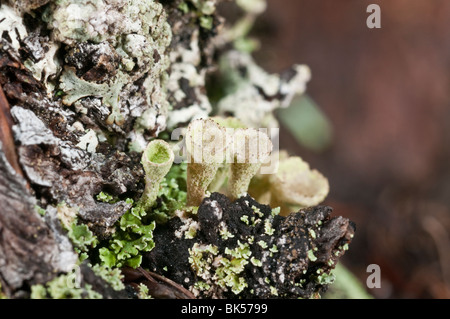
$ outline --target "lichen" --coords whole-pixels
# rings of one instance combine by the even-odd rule
[[[63,102],[68,105],[71,105],[78,100],[84,97],[88,97],[92,96],[97,97],[101,97],[104,104],[108,105],[112,108],[111,112],[106,121],[107,124],[111,124],[115,123],[120,126],[124,121],[124,117],[121,113],[119,102],[119,95],[124,85],[129,82],[129,78],[123,73],[119,71],[117,75],[111,82],[98,84],[94,82],[89,82],[79,78],[76,74],[74,68],[66,67],[60,79],[61,82],[60,87],[66,94],[63,98]]]
[[[225,129],[214,121],[210,119],[204,120],[195,120],[191,122],[187,129],[186,136],[187,168],[187,206],[198,206],[204,197],[207,189],[213,180],[220,165],[224,162],[227,149],[227,142]]]
[[[116,231],[108,241],[106,246],[99,249],[99,258],[103,264],[110,268],[128,266],[135,268],[141,264],[143,252],[148,252],[153,249],[154,245],[153,236],[153,231],[155,228],[156,222],[147,220],[145,211],[140,207],[133,207],[130,211],[126,212],[121,218],[117,227]]]
[[[96,275],[97,275],[103,279],[110,284],[110,285],[114,290],[119,291],[125,289],[125,285],[123,283],[123,279],[124,277],[119,268],[116,268],[112,269],[104,265],[97,264],[93,266],[92,265],[92,269]]]
[[[271,191],[271,205],[274,206],[281,204],[284,214],[292,210],[305,207],[315,206],[322,202],[328,194],[329,190],[329,182],[321,173],[314,169],[310,169],[309,164],[304,161],[299,157],[294,156],[280,161],[278,172],[269,176]]]
[[[327,178],[315,169],[311,169],[308,163],[298,156],[291,156],[285,151],[273,153],[271,161],[277,162],[277,169],[275,173],[271,174],[257,174],[252,180],[249,186],[249,194],[263,203],[271,205],[279,213],[286,215],[301,208],[314,206],[323,202],[328,194],[330,186]]]
[[[0,34],[7,33],[11,41],[10,44],[12,48],[16,51],[18,51],[20,47],[20,41],[24,39],[28,34],[26,29],[23,23],[22,16],[13,9],[13,8],[6,4],[2,4],[0,12]]]
[[[145,210],[153,206],[158,195],[161,183],[173,164],[174,158],[174,154],[169,144],[162,140],[152,140],[143,153],[141,162],[144,168],[146,174],[145,179],[145,187],[144,192],[138,204],[140,206]]]
[[[58,276],[44,285],[40,284],[31,286],[31,294],[30,298],[35,299],[48,299],[46,298],[55,299],[101,299],[103,298],[101,294],[93,290],[91,284],[85,284],[82,286],[78,286],[74,281],[74,274],[64,274]]]
[[[163,6],[156,1],[120,1],[100,0],[90,1],[84,0],[76,2],[64,0],[50,3],[44,14],[44,19],[52,33],[54,43],[63,43],[69,48],[65,57],[66,63],[59,80],[59,89],[65,93],[62,100],[67,106],[77,103],[80,110],[94,111],[98,107],[89,103],[93,97],[100,98],[101,103],[112,109],[99,118],[101,123],[122,132],[124,123],[136,119],[134,130],[127,132],[140,142],[144,133],[156,129],[161,130],[165,128],[165,120],[169,107],[165,96],[164,79],[169,63],[169,55],[165,53],[172,39],[170,26]],[[140,152],[146,143],[142,141],[136,146]],[[156,115],[151,123],[148,116],[151,112]]]
[[[230,196],[235,199],[243,195],[247,192],[251,180],[260,168],[262,164],[269,156],[273,147],[269,137],[264,133],[251,128],[249,129],[236,129],[233,135],[234,149],[234,157],[233,162],[230,166],[231,175],[228,184]]]
[[[184,108],[177,107],[172,109],[167,120],[167,128],[172,129],[181,123],[185,123],[200,118],[204,118],[208,116],[213,109],[205,91],[206,71],[207,70],[200,68],[201,58],[201,52],[199,46],[199,31],[197,29],[192,33],[188,47],[181,46],[172,51],[170,55],[171,64],[170,71],[166,86],[168,98],[171,102],[172,107],[180,105],[187,104]]]
[[[186,179],[187,172],[186,174],[187,166],[185,162],[180,164],[174,164],[161,183],[158,195],[157,194],[158,200],[156,204],[148,214],[158,223],[166,223],[171,218],[175,216],[176,212],[185,209],[186,205],[187,191]]]
[[[210,15],[214,13],[216,9],[217,1],[218,0],[187,0],[194,5],[196,9],[200,11],[202,14],[206,15]]]
[[[225,25],[217,10],[218,0],[159,1],[155,0],[83,0],[33,1],[23,0],[0,8],[1,49],[14,59],[5,63],[9,67],[24,58],[19,77],[26,84],[24,92],[12,94],[18,102],[11,112],[17,124],[13,127],[17,145],[21,146],[21,156],[37,149],[35,158],[22,157],[26,175],[44,203],[60,202],[58,206],[48,206],[41,216],[63,230],[55,233],[59,240],[64,237],[73,256],[70,263],[81,262],[88,263],[91,270],[116,290],[124,290],[119,268],[144,266],[172,279],[202,298],[281,298],[314,296],[334,280],[329,271],[347,249],[354,230],[347,220],[330,218],[328,208],[317,206],[328,193],[328,181],[299,157],[281,157],[278,173],[262,177],[258,171],[273,149],[268,135],[256,128],[278,127],[273,111],[288,106],[295,95],[303,93],[310,78],[308,66],[296,65],[281,74],[270,74],[257,65],[250,54],[258,45],[249,35],[250,28],[267,6],[264,0],[235,1],[240,13],[234,26]],[[67,284],[74,274],[62,273],[51,281],[31,288],[33,298],[102,298],[89,284],[70,288]],[[186,162],[174,164],[174,154],[167,140],[176,127],[185,130]],[[138,298],[151,297],[148,287],[141,283],[135,286]],[[330,234],[333,248],[324,245],[324,234]]]
[[[222,194],[214,193],[202,201],[196,215],[191,215],[190,219],[197,222],[196,236],[189,240],[177,234],[187,227],[182,217],[173,217],[164,225],[155,229],[155,248],[144,257],[143,265],[154,271],[163,273],[192,291],[199,298],[306,298],[314,296],[332,282],[331,270],[344,251],[343,246],[351,240],[354,229],[350,222],[340,217],[330,217],[331,208],[327,207],[316,207],[302,210],[285,217],[272,213],[272,209],[268,206],[258,203],[248,195],[232,202]],[[173,254],[169,257],[164,255],[168,245],[174,247]],[[224,236],[219,231],[225,228],[231,236]],[[317,235],[311,236],[312,230]],[[328,240],[333,242],[330,247]],[[327,241],[322,239],[327,235]]]
[[[310,71],[308,67],[304,65],[295,65],[284,75],[270,74],[265,71],[254,62],[250,54],[237,51],[229,51],[221,57],[220,66],[226,89],[225,94],[217,103],[218,114],[222,115],[227,114],[232,114],[248,127],[258,128],[269,127],[279,127],[273,113],[276,109],[289,106],[293,96],[303,94],[306,88],[306,84],[310,79]]]

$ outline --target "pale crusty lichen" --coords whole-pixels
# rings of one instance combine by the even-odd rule
[[[24,39],[28,34],[27,30],[23,24],[22,16],[18,13],[11,7],[6,4],[2,4],[0,12],[0,35],[2,35],[5,31],[8,35],[10,40],[11,40],[10,44],[13,49],[17,51],[20,47],[19,41]]]
[[[304,65],[295,65],[285,74],[280,75],[267,73],[254,62],[250,54],[232,50],[228,52],[222,57],[220,66],[224,77],[232,82],[228,87],[226,94],[217,104],[218,114],[232,114],[249,127],[261,128],[262,127],[279,127],[273,113],[276,109],[289,106],[294,96],[304,93],[306,89],[306,84],[310,79],[310,71],[308,67]]]
[[[78,42],[91,41],[97,43],[107,41],[116,46],[122,44],[123,45],[129,40],[128,36],[144,36],[146,41],[149,41],[148,45],[159,42],[163,46],[167,46],[170,42],[170,27],[166,21],[164,11],[161,4],[155,0],[147,1],[137,0],[133,1],[119,0],[81,0],[77,1],[65,0],[51,2],[45,17],[48,23],[49,28],[53,29],[53,36],[57,41],[72,45]]]
[[[94,82],[89,82],[79,78],[75,73],[74,69],[67,66],[60,79],[61,82],[60,87],[66,94],[63,98],[63,102],[69,106],[81,98],[91,96],[103,97],[103,104],[111,106],[112,110],[106,121],[107,124],[111,124],[115,123],[119,125],[123,124],[124,120],[124,117],[120,110],[119,99],[119,95],[124,85],[128,84],[128,76],[121,72],[119,72],[116,78],[110,83],[103,83],[99,84]]]
[[[170,53],[171,68],[166,87],[169,95],[175,105],[189,98],[183,90],[182,85],[183,81],[187,82],[191,94],[195,95],[195,99],[191,101],[187,107],[171,110],[170,115],[167,120],[167,126],[170,130],[181,123],[185,123],[195,119],[204,118],[208,116],[212,109],[211,104],[204,89],[206,82],[206,69],[199,67],[201,62],[201,52],[199,46],[199,30],[195,29],[191,36],[188,47],[180,46]]]
[[[97,51],[107,49],[96,53],[100,56],[100,63],[104,63],[110,56],[114,55],[114,59],[119,59],[118,67],[115,75],[102,82],[80,78],[75,69],[71,67],[65,67],[60,79],[60,87],[64,92],[63,103],[70,105],[85,97],[97,97],[102,99],[102,103],[111,107],[111,111],[105,120],[105,125],[123,125],[129,115],[133,118],[144,116],[144,121],[137,121],[135,134],[142,134],[142,130],[155,128],[159,123],[149,123],[147,109],[152,109],[163,117],[167,116],[169,106],[166,100],[163,87],[164,75],[169,65],[169,59],[166,51],[171,41],[171,30],[163,7],[158,1],[123,1],[97,0],[91,1],[83,0],[75,2],[67,0],[50,3],[45,14],[45,19],[55,41],[66,44],[70,47],[75,47],[83,43],[90,43],[94,45],[99,44]],[[143,91],[136,92],[136,86],[134,82],[144,78]],[[82,47],[71,53],[82,55]],[[137,102],[137,106],[131,102]]]

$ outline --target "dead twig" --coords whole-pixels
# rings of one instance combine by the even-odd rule
[[[10,113],[10,109],[9,104],[5,95],[2,87],[0,85],[0,140],[2,144],[2,148],[7,160],[13,168],[20,176],[24,177],[23,172],[19,163],[11,127],[15,124]]]
[[[133,287],[137,288],[140,283],[144,284],[148,287],[150,295],[155,298],[160,299],[195,299],[195,296],[189,291],[180,285],[169,279],[150,271],[145,270],[141,266],[135,269],[128,267],[126,267],[121,270],[125,277],[125,282],[132,285]]]

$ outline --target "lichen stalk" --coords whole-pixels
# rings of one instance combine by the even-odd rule
[[[188,163],[187,168],[187,206],[199,206],[205,195],[207,189],[213,180],[219,168],[224,161],[229,140],[227,137],[225,128],[214,121],[210,119],[202,119],[194,121],[188,126],[186,134],[186,150]]]
[[[152,140],[143,152],[141,162],[145,172],[145,188],[139,203],[139,205],[145,209],[152,207],[156,200],[160,184],[172,166],[174,159],[174,154],[169,144],[162,140]]]
[[[230,176],[228,184],[228,191],[231,198],[236,199],[245,194],[246,194],[251,180],[259,170],[262,164],[269,156],[272,150],[273,146],[268,135],[261,131],[249,128],[250,129],[237,129],[234,134],[233,138],[234,146],[234,161],[230,166]]]

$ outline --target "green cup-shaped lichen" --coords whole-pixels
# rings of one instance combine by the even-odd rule
[[[278,172],[270,176],[271,203],[274,207],[281,206],[283,215],[291,211],[306,207],[317,205],[325,199],[329,191],[329,182],[321,173],[316,170],[311,170],[309,165],[299,157],[295,156],[289,157],[280,161]]]
[[[225,158],[228,141],[225,128],[214,121],[210,119],[200,119],[191,122],[187,129],[186,136],[186,149],[188,158],[187,173],[187,206],[199,206],[204,197],[206,190],[213,180],[216,174],[218,169],[223,163]]]
[[[251,180],[259,170],[262,164],[269,156],[273,148],[270,138],[263,132],[250,128],[248,129],[237,129],[234,134],[233,138],[234,146],[234,163],[232,163],[230,167],[231,171],[228,186],[230,196],[235,199],[246,193],[248,189]]]
[[[155,203],[159,189],[160,184],[172,166],[174,159],[174,154],[169,144],[162,140],[152,140],[147,146],[142,155],[141,163],[142,163],[145,173],[145,189],[139,203],[144,209],[148,209]]]

